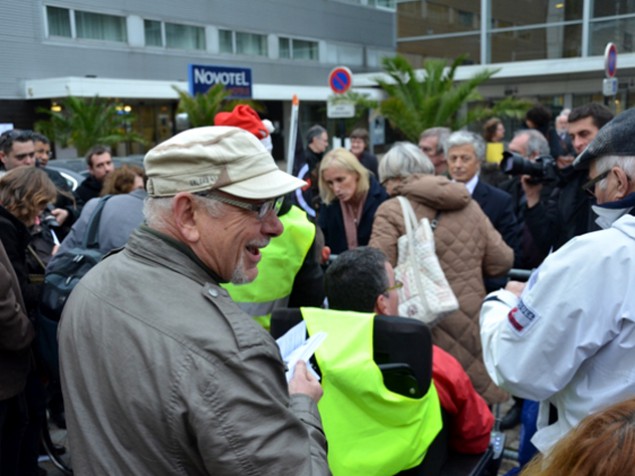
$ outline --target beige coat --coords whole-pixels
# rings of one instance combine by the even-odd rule
[[[445,317],[432,330],[434,343],[458,359],[469,375],[475,388],[490,404],[505,401],[507,397],[506,393],[496,387],[489,377],[484,366],[479,331],[479,312],[485,293],[483,275],[490,277],[503,275],[511,268],[513,261],[513,251],[505,243],[463,184],[454,183],[442,176],[422,175],[415,174],[407,178],[396,191],[409,199],[418,219],[426,217],[432,220],[440,209],[439,222],[434,234],[437,255],[444,272],[459,302],[459,310]],[[383,250],[394,267],[397,263],[397,239],[406,232],[400,203],[394,198],[383,203],[376,213],[371,238],[369,245]]]

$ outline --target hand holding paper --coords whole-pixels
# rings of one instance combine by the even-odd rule
[[[287,368],[286,377],[288,383],[291,380],[296,363],[301,360],[307,363],[307,368],[318,381],[319,377],[307,362],[328,335],[324,332],[320,332],[306,339],[306,325],[303,321],[295,326],[276,341],[280,350],[282,358]]]

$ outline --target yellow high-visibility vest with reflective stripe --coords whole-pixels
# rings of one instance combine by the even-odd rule
[[[295,277],[301,267],[315,237],[316,230],[314,225],[308,220],[304,211],[294,205],[288,212],[279,217],[285,229],[281,235],[272,239],[267,247],[261,249],[262,257],[258,267],[258,274],[255,280],[247,284],[237,285],[227,283],[222,285],[229,293],[232,298],[243,310],[261,323],[265,328],[269,328],[271,312],[277,308],[286,307],[292,290]]]
[[[386,389],[380,369],[373,360],[373,340],[374,314],[307,308],[300,308],[310,336],[323,330],[328,335],[315,354],[322,376],[323,396],[318,404],[328,445],[328,463],[334,476],[388,476],[416,466],[421,463],[429,447],[442,428],[441,409],[435,386],[431,383],[427,393],[419,399],[405,397]]]

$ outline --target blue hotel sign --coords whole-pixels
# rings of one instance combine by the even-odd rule
[[[190,94],[194,95],[198,93],[203,94],[207,92],[209,88],[216,84],[221,83],[231,92],[230,98],[235,99],[252,98],[252,77],[250,68],[239,68],[218,66],[196,65],[189,65],[189,84]]]

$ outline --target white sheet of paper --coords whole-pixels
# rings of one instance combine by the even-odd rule
[[[296,364],[300,359],[307,363],[309,371],[319,380],[320,378],[308,362],[309,360],[327,336],[326,332],[319,332],[307,339],[306,336],[306,323],[302,321],[287,332],[276,341],[280,350],[283,360],[287,368],[286,377],[288,383],[292,377]]]

